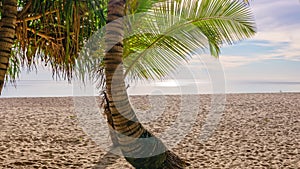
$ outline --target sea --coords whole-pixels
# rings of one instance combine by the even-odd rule
[[[168,80],[166,81],[135,83],[130,83],[127,87],[129,95],[171,95],[194,94],[217,94],[221,93],[225,94],[234,93],[275,93],[296,92],[300,92],[300,82],[292,82],[270,81],[227,81],[224,83],[212,85],[210,82],[200,82],[180,81]],[[1,96],[6,98],[13,97],[61,97],[84,96],[97,96],[101,93],[97,86],[91,83],[87,84],[83,84],[80,82],[73,82],[49,80],[21,80],[14,83],[7,82]]]

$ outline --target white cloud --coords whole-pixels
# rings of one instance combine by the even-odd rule
[[[252,58],[241,56],[230,56],[222,55],[224,56],[220,57],[220,61],[222,65],[226,68],[229,68],[236,67],[248,64],[252,62],[258,61],[262,59],[258,58],[256,58],[250,57]]]
[[[297,33],[300,29],[300,24],[294,24],[296,25],[287,26],[283,26],[274,31],[267,32],[267,31],[263,32],[259,32],[254,38],[254,40],[257,40],[266,41],[270,44],[274,46],[274,50],[273,50],[272,54],[265,54],[260,56],[263,60],[263,58],[268,59],[275,59],[279,57],[283,59],[285,59],[295,61],[300,61],[300,35]]]
[[[240,56],[231,55],[231,56],[222,55],[220,60],[224,67],[236,67],[255,62],[271,59],[283,59],[293,61],[300,61],[300,34],[299,36],[300,28],[300,17],[296,17],[300,15],[300,2],[297,0],[282,1],[280,0],[276,1],[272,0],[262,0],[260,1],[253,1],[252,7],[255,15],[258,29],[258,33],[252,38],[253,42],[251,44],[258,46],[269,47],[273,48],[270,54],[270,50],[267,52],[262,52],[250,57]],[[287,24],[287,20],[290,22]]]

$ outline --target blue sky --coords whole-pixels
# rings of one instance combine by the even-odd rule
[[[254,80],[261,81],[265,80],[274,81],[293,81],[300,82],[300,77],[298,72],[300,72],[300,2],[297,0],[253,0],[251,3],[257,26],[257,34],[252,39],[244,41],[233,46],[223,48],[220,60],[225,70],[227,80]]]
[[[287,82],[294,82],[292,91],[300,91],[300,4],[299,0],[252,0],[251,6],[257,26],[257,33],[253,38],[243,41],[232,46],[226,46],[222,48],[222,52],[220,58],[220,62],[223,66],[227,85],[236,82],[268,82],[272,83]],[[73,94],[73,87],[65,82],[53,82],[51,74],[47,69],[39,68],[39,73],[31,72],[29,74],[24,70],[19,81],[16,89],[8,85],[3,92],[3,96],[47,96],[60,95],[64,96]],[[175,80],[163,82],[155,82],[140,88],[134,88],[135,93],[143,93],[147,89],[156,86],[161,87],[153,91],[162,93],[164,89],[178,85]],[[189,68],[193,71],[195,71],[196,81],[200,83],[209,84],[209,75],[204,69],[197,69],[199,62],[193,60]],[[240,89],[236,92],[243,92],[251,91],[242,86],[234,86]],[[211,90],[209,86],[202,86],[206,90]],[[275,91],[281,88],[274,88]],[[225,90],[231,92],[235,90]],[[39,80],[45,80],[43,83]],[[258,91],[263,91],[266,89],[262,89]]]

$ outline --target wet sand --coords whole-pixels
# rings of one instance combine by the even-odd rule
[[[200,142],[199,137],[207,115],[213,108],[210,95],[190,96],[197,99],[197,103],[188,102],[184,96],[135,96],[131,97],[132,102],[145,127],[157,135],[167,132],[167,128],[176,129],[175,121],[180,116],[180,112],[193,112],[192,116],[195,121],[189,129],[190,122],[184,120],[178,121],[183,127],[187,126],[188,130],[182,134],[182,139],[172,150],[191,164],[190,168],[276,168],[300,168],[300,93],[279,93],[277,94],[232,94],[226,95],[225,109],[220,122],[212,136],[204,142]],[[86,168],[112,169],[125,168],[132,168],[123,158],[112,153],[108,153],[85,133],[79,124],[73,97],[64,98],[0,98],[0,168],[28,169],[35,168],[79,169]],[[182,110],[181,104],[191,104]],[[171,134],[167,137],[171,139],[176,136]]]

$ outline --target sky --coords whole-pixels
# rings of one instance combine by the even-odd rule
[[[300,77],[298,73],[300,69],[300,4],[299,0],[253,0],[251,4],[257,26],[257,34],[251,39],[230,47],[224,48],[220,59],[226,73],[227,79],[238,80],[273,81],[298,82],[300,81]]]
[[[224,73],[224,77],[226,84],[225,89],[219,88],[227,93],[260,92],[276,92],[280,91],[295,92],[300,92],[300,4],[299,0],[253,0],[250,4],[254,15],[257,28],[257,34],[250,39],[243,41],[231,46],[226,46],[222,48],[219,60]],[[193,92],[195,85],[198,87],[197,93],[214,93],[215,90],[212,84],[213,76],[208,69],[207,63],[201,59],[195,59],[190,62],[190,64],[183,68],[183,72],[190,71],[186,74],[193,74],[192,80],[194,85],[179,78],[184,77],[184,73],[165,81],[158,81],[149,83],[143,83],[133,84],[129,91],[130,94],[163,94],[182,93],[188,87],[187,93]],[[23,71],[17,83],[16,88],[9,84],[7,84],[3,92],[3,97],[58,96],[70,96],[82,93],[78,91],[88,91],[88,93],[94,93],[89,89],[83,89],[75,84],[69,84],[64,81],[53,81],[50,71],[44,68],[39,68],[38,73]]]

